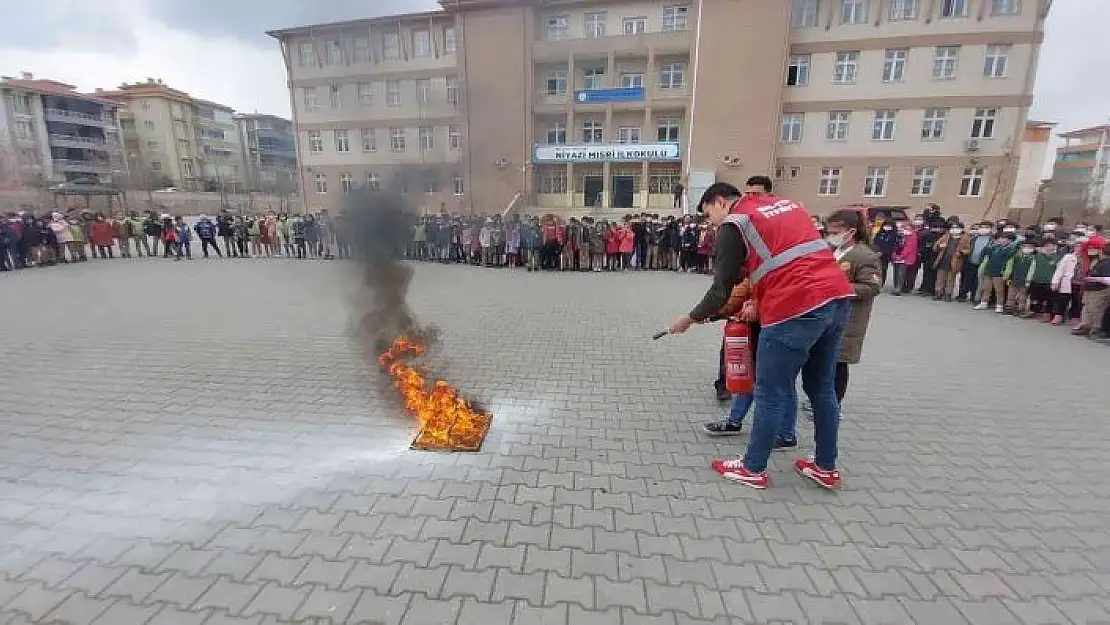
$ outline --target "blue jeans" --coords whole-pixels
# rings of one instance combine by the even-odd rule
[[[732,426],[736,426],[740,425],[754,402],[754,394],[735,394],[733,400],[732,406],[727,419],[727,423]],[[796,428],[796,417],[783,423],[776,436],[776,440],[797,441]]]
[[[835,367],[843,334],[851,307],[851,300],[840,298],[803,315],[762,329],[759,340],[754,399],[756,407],[745,460],[746,469],[753,472],[765,472],[776,437],[782,438],[784,430],[789,426],[792,435],[797,409],[796,379],[801,372],[803,389],[813,406],[814,416],[815,460],[818,467],[827,470],[835,469],[840,412],[835,389]]]

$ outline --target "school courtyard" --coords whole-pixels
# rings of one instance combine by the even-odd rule
[[[723,481],[707,467],[712,458],[742,451],[746,437],[711,441],[699,426],[726,413],[713,397],[719,328],[702,326],[681,337],[649,338],[695,302],[709,282],[706,277],[668,274],[538,274],[466,267],[419,265],[410,295],[414,310],[443,333],[435,370],[494,411],[494,423],[481,453],[448,455],[408,450],[415,429],[349,337],[352,267],[340,263],[251,260],[177,262],[136,258],[0,274],[0,624],[195,625],[364,624],[411,625],[677,625],[759,623],[1076,624],[1110,622],[1110,491],[1105,459],[1110,445],[1110,351],[1051,327],[910,297],[880,299],[860,366],[854,368],[840,439],[844,491],[825,493],[791,473],[789,456],[774,457],[771,489],[760,493]],[[803,454],[811,448],[812,428],[802,422]]]

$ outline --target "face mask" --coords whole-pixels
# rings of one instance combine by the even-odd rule
[[[915,220],[912,222],[914,226],[922,226],[924,222],[921,220]]]
[[[981,236],[988,235],[989,235],[991,231],[989,229],[985,228],[981,228],[977,230],[977,234]]]
[[[889,231],[893,230],[893,227],[891,226],[884,226],[881,228],[885,231]]]
[[[1023,247],[1021,251],[1025,254],[1032,254],[1035,250],[1035,248],[1031,247]]]
[[[1096,250],[1088,250],[1088,257],[1092,258],[1096,258],[1100,255],[1100,251]]]
[[[1049,255],[1054,255],[1057,251],[1056,247],[1045,247],[1044,249],[1043,247],[1043,252]]]
[[[1043,231],[1048,232],[1052,232],[1056,230],[1056,228],[1055,224],[1046,224],[1042,227]]]
[[[1081,224],[1077,224],[1074,229],[1073,231],[1076,233],[1085,233],[1087,229],[1085,225]]]
[[[960,235],[963,233],[963,229],[955,228],[950,230],[951,235]]]
[[[1003,227],[1003,232],[1008,233],[1016,233],[1016,228],[1012,227],[1005,227],[1004,229]]]

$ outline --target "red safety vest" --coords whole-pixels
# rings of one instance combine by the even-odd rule
[[[747,272],[757,306],[761,325],[768,326],[792,319],[816,309],[833,300],[854,297],[854,290],[836,261],[832,251],[813,225],[811,218],[800,203],[770,195],[748,195],[734,203],[725,221],[738,227],[747,245]]]

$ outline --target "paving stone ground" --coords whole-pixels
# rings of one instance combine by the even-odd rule
[[[1110,351],[1047,327],[914,298],[881,298],[860,366],[854,368],[841,442],[845,490],[834,494],[810,487],[789,471],[791,457],[775,456],[772,489],[759,493],[722,481],[706,467],[714,456],[739,452],[745,439],[709,440],[697,426],[726,412],[711,396],[718,329],[696,328],[685,337],[651,341],[649,335],[689,307],[708,283],[702,276],[544,274],[418,265],[411,299],[417,313],[443,330],[436,370],[493,408],[494,426],[481,453],[449,455],[408,451],[413,428],[348,337],[351,266],[324,262],[116,260],[0,276],[0,624],[199,625],[384,623],[390,625],[856,623],[879,624],[1110,623],[1110,488],[1105,457],[1110,438]]]

